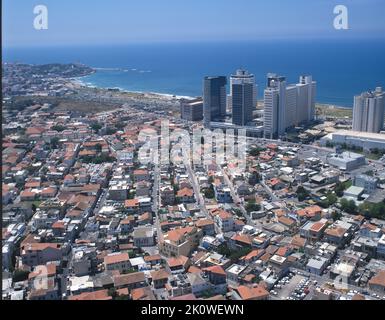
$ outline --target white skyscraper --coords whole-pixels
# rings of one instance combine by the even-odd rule
[[[264,136],[267,138],[273,138],[278,131],[278,115],[279,93],[279,89],[269,87],[264,90]]]
[[[356,131],[370,132],[377,133],[381,131],[384,127],[385,101],[385,93],[381,87],[377,87],[374,92],[371,91],[362,93],[362,94],[354,97],[353,118],[353,130]]]
[[[264,92],[264,133],[265,137],[271,138],[280,136],[284,134],[287,128],[292,127],[300,123],[310,121],[314,119],[316,85],[316,81],[312,81],[312,76],[300,76],[300,83],[287,86],[285,77],[284,77],[271,73],[268,76],[267,87]]]
[[[300,76],[299,83],[295,86],[297,86],[297,124],[309,121],[313,121],[315,117],[315,105],[316,85],[316,81],[312,81],[312,76]]]
[[[297,123],[297,89],[296,85],[290,85],[286,87],[286,95],[285,116],[285,127],[283,131],[287,128],[293,126]]]
[[[264,92],[264,135],[268,138],[272,138],[276,136],[284,133],[286,122],[286,114],[285,110],[286,100],[286,78],[272,73],[267,74],[267,87]]]

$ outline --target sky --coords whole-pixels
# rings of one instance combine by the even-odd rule
[[[140,42],[178,42],[277,39],[318,38],[385,38],[385,0],[228,0],[80,0],[2,0],[2,35],[3,47],[53,46],[126,44]],[[334,7],[341,4],[348,8],[349,30],[337,30],[332,26],[335,15],[333,11]],[[34,30],[33,23],[35,16],[33,10],[36,5],[46,5],[48,9],[48,30]]]

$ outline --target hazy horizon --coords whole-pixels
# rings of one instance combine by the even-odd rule
[[[3,47],[35,47],[93,45],[110,45],[144,43],[203,42],[218,41],[236,41],[310,39],[361,39],[368,38],[385,40],[385,27],[382,14],[385,10],[385,0],[370,0],[366,1],[352,0],[344,4],[348,7],[349,30],[336,30],[333,26],[334,14],[333,9],[340,2],[331,0],[323,0],[265,1],[245,0],[235,6],[233,1],[225,0],[204,1],[200,0],[171,0],[164,2],[152,0],[138,2],[118,0],[112,2],[84,0],[80,2],[72,0],[58,2],[53,0],[40,1],[4,0],[2,4],[3,20]],[[41,3],[48,7],[48,30],[34,30],[33,25],[34,15],[33,8]]]

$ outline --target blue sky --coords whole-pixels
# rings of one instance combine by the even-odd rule
[[[336,38],[341,37],[354,38],[380,37],[385,40],[385,25],[384,20],[385,0],[229,0],[76,0],[3,0],[2,12],[3,16],[3,47],[24,46],[88,45],[99,44],[123,44],[137,42],[209,41],[270,39],[283,38]],[[347,5],[349,12],[349,30],[334,30],[333,25],[333,7],[339,4]],[[49,19],[49,30],[38,30],[33,29],[33,7],[42,3],[48,7]]]

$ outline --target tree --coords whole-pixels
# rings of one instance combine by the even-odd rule
[[[91,129],[95,131],[97,133],[102,127],[102,125],[96,122],[95,122],[90,125]]]
[[[118,294],[115,288],[109,288],[108,291],[108,295],[112,297],[114,300],[118,295]]]
[[[334,221],[335,221],[339,220],[342,216],[342,214],[336,211],[333,211],[331,215],[331,216],[333,220]]]
[[[355,200],[348,200],[344,198],[340,201],[342,211],[343,210],[348,213],[353,214],[357,212],[357,207],[354,201]]]
[[[120,130],[124,129],[126,125],[124,122],[119,122],[115,124],[115,127]]]
[[[222,243],[218,248],[217,250],[219,254],[226,256],[230,256],[231,252],[231,251],[225,243]]]
[[[98,143],[98,144],[95,145],[95,148],[98,153],[102,152],[102,145]]]
[[[50,148],[53,149],[57,149],[59,145],[59,138],[57,137],[53,137],[50,141]]]
[[[336,195],[332,192],[329,191],[326,195],[326,199],[319,202],[318,203],[321,207],[326,208],[327,208],[336,203],[338,199]]]
[[[310,194],[309,191],[302,186],[299,186],[296,191],[297,197],[299,201],[303,201],[308,198]]]
[[[359,206],[360,212],[361,212],[366,216],[372,218],[374,218],[385,219],[385,203],[382,202],[378,203],[373,203],[365,202]]]
[[[106,130],[106,135],[111,135],[116,133],[117,131],[117,129],[113,127],[107,127]]]
[[[254,201],[252,200],[250,201],[246,204],[245,208],[248,213],[255,211],[259,211],[261,208],[261,206]]]
[[[259,147],[252,147],[254,148],[250,149],[249,153],[250,155],[255,157],[259,155],[261,151],[265,150],[264,149]]]
[[[205,189],[204,194],[204,196],[208,199],[213,199],[215,197],[215,193],[213,188],[211,184],[210,188]]]
[[[344,193],[344,191],[352,185],[352,183],[350,180],[342,183],[338,182],[335,187],[334,190],[334,191],[338,197],[342,197]]]
[[[67,128],[65,126],[58,124],[59,125],[55,125],[51,127],[51,129],[59,132],[63,131]]]
[[[230,255],[229,257],[230,259],[233,263],[238,261],[239,259],[240,258],[250,253],[251,252],[251,248],[247,247],[243,248],[238,249],[240,250],[233,250]]]

